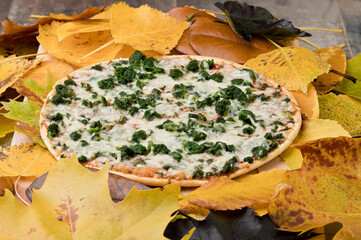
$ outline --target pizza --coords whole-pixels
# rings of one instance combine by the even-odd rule
[[[49,150],[57,159],[70,156],[75,152],[80,163],[87,167],[100,168],[108,162],[111,172],[148,185],[161,186],[175,182],[183,186],[199,186],[213,177],[228,176],[232,178],[248,172],[268,162],[277,156],[290,145],[298,133],[301,125],[301,117],[300,110],[295,100],[287,90],[261,75],[241,65],[221,59],[199,56],[165,56],[154,60],[137,51],[128,59],[121,59],[101,63],[75,71],[65,78],[57,82],[45,100],[40,117],[41,136]]]

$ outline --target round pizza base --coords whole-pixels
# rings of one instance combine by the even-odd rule
[[[296,111],[293,116],[294,126],[292,130],[288,135],[284,142],[275,149],[270,152],[264,159],[254,160],[252,164],[245,165],[241,168],[227,175],[228,177],[233,178],[247,173],[265,164],[278,156],[286,149],[290,146],[298,134],[302,125],[301,111],[296,100],[290,92],[283,87],[282,90],[292,102],[296,104]],[[168,184],[176,183],[183,187],[197,187],[208,182],[211,179],[192,179],[178,180],[170,178],[164,178],[144,177],[112,170],[109,171],[109,172],[146,185],[153,186],[164,186]],[[55,86],[64,82],[69,77],[65,77],[54,84],[53,89],[46,98],[40,114],[40,134],[46,146],[56,159],[60,159],[61,152],[56,152],[51,146],[50,140],[47,137],[47,126],[42,122],[46,119],[43,110],[47,105],[46,100],[55,95]],[[183,55],[176,55],[172,56],[164,56],[159,59],[187,58],[191,59],[202,60],[214,59],[214,61],[218,63],[220,62],[231,65],[238,69],[246,68],[245,66],[226,60],[219,58],[203,56]],[[273,86],[280,85],[264,76],[262,80]],[[93,65],[79,69],[68,75],[71,76],[78,71],[89,70]],[[123,60],[128,60],[128,59],[115,59],[114,61]],[[110,61],[106,61],[103,63],[107,63]]]

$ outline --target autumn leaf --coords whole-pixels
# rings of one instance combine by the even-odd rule
[[[127,44],[139,51],[152,50],[160,53],[161,54],[165,54],[169,53],[171,49],[175,47],[184,30],[188,28],[189,23],[180,21],[162,12],[145,5],[143,5],[138,8],[133,8],[124,3],[120,2],[112,7],[111,12],[111,17],[110,21],[111,33],[114,38],[115,43],[120,44]]]
[[[314,50],[314,52],[327,62],[327,63],[331,65],[331,68],[341,73],[345,73],[346,67],[346,56],[344,52],[341,47],[334,46],[334,47],[325,48]],[[341,81],[343,77],[339,75],[329,72],[330,73],[325,73],[317,77],[316,81],[312,83],[316,88],[319,93],[326,93],[330,91]]]
[[[350,75],[356,78],[356,79],[361,80],[361,53],[351,59],[347,61],[346,74]]]
[[[360,224],[361,220],[361,178],[360,172],[361,166],[360,156],[361,140],[345,137],[327,138],[305,143],[297,144],[296,147],[301,150],[304,160],[302,169],[286,172],[278,193],[273,199],[269,207],[269,213],[272,220],[279,226],[281,230],[294,231],[306,231],[335,221],[342,223],[343,227],[336,235],[333,239],[358,239],[361,234]]]
[[[305,120],[302,122],[302,126],[301,130],[293,142],[293,144],[306,142],[329,137],[335,137],[344,136],[351,137],[349,133],[336,121],[327,119],[311,119],[309,120]],[[297,169],[301,168],[303,159],[300,151],[293,147],[288,147],[280,156],[286,163],[291,169]]]
[[[16,123],[16,121],[14,121],[5,117],[3,116],[5,115],[0,114],[0,138],[2,138],[9,133],[14,132],[14,126]]]
[[[301,110],[302,119],[315,119],[319,118],[319,110],[318,95],[316,90],[314,86],[310,83],[308,86],[307,90],[307,94],[299,90],[297,91],[290,91],[296,100]]]
[[[10,147],[1,150],[0,159],[0,176],[34,176],[39,177],[45,173],[55,164],[56,160],[53,156],[48,150],[43,148],[39,145],[34,143],[28,143]]]
[[[96,7],[92,7],[85,10],[78,15],[74,13],[71,17],[63,14],[52,14],[52,13],[48,16],[40,16],[39,20],[35,24],[28,26],[22,26],[15,23],[9,19],[7,19],[1,23],[3,27],[3,32],[0,36],[0,42],[7,41],[18,38],[21,38],[30,34],[33,34],[37,32],[40,25],[47,24],[55,20],[62,21],[72,21],[77,20],[86,19],[99,13],[104,9],[104,7],[100,9]],[[32,17],[36,17],[36,15],[32,15]]]
[[[12,58],[16,56],[9,56],[9,57],[2,60],[6,62],[0,63],[0,70],[1,74],[0,81],[0,94],[4,92],[7,88],[11,86],[22,77],[24,73],[25,73],[39,64],[44,59],[42,58],[38,58],[34,60],[21,59],[7,60]]]
[[[195,205],[205,208],[215,210],[232,210],[241,208],[247,206],[254,206],[268,204],[277,186],[286,170],[282,169],[275,169],[268,171],[259,173],[255,175],[245,175],[238,178],[236,180],[232,180],[226,177],[215,178],[184,197],[184,199]]]
[[[123,45],[113,43],[99,50],[83,59],[82,58],[101,47],[114,39],[111,35],[110,31],[103,31],[86,33],[76,34],[67,37],[63,41],[59,42],[55,31],[63,24],[54,20],[51,24],[41,25],[39,28],[39,35],[37,39],[40,43],[47,51],[51,55],[59,59],[64,60],[78,67],[85,67],[100,62],[114,59],[118,52],[122,49]]]
[[[319,97],[320,113],[320,118],[324,119],[328,119],[335,120],[344,127],[345,130],[349,132],[352,137],[361,136],[361,105],[358,105],[351,101],[343,99],[339,97],[332,93],[330,93]]]
[[[305,48],[297,47],[283,47],[268,53],[263,54],[246,62],[246,66],[265,75],[266,76],[289,90],[299,90],[306,92],[309,83],[313,81],[318,76],[328,71],[330,67],[323,59],[313,52]]]
[[[158,188],[150,190],[138,191],[134,188],[124,200],[119,203],[114,203],[110,197],[108,185],[108,164],[99,172],[90,172],[79,164],[75,154],[70,159],[62,159],[50,170],[44,185],[40,190],[34,190],[33,201],[29,207],[20,205],[8,191],[4,197],[0,198],[0,237],[6,239],[137,239],[164,239],[163,232],[169,222],[173,218],[171,214],[178,208],[177,202],[180,189],[178,185],[167,185],[162,191]]]
[[[45,147],[45,145],[41,138],[40,134],[39,121],[40,112],[41,108],[37,104],[30,100],[23,102],[19,102],[12,100],[9,102],[1,102],[5,107],[9,111],[3,115],[7,118],[14,120],[18,122],[15,126],[15,129],[27,135],[33,140],[37,142],[42,146]]]

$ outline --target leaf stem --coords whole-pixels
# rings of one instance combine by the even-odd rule
[[[308,40],[302,37],[299,37],[299,39],[312,46],[318,49],[320,49],[320,47],[319,47],[315,44]]]
[[[18,198],[22,201],[24,205],[29,206],[31,205],[24,199],[23,199],[17,190],[17,186],[19,179],[20,181],[21,175],[19,175],[15,182],[14,187],[15,193]],[[23,173],[25,171],[24,169]]]
[[[282,50],[282,46],[281,46],[269,38],[264,36],[264,38],[265,38],[271,43],[279,49]]]
[[[331,29],[321,28],[305,27],[298,27],[299,29],[304,30],[315,30],[326,31],[339,33],[343,33],[343,30],[341,29]]]
[[[47,16],[41,15],[32,14],[31,13],[30,18],[34,18],[39,19],[44,17],[48,17]]]
[[[114,43],[114,39],[112,39],[112,40],[106,43],[98,48],[87,54],[78,60],[80,61],[93,54],[99,51],[113,43]]]
[[[24,55],[12,58],[7,59],[0,61],[0,64],[2,64],[6,62],[18,59],[31,57],[43,55],[49,54],[46,52],[42,53],[40,53],[32,54]]]
[[[356,83],[357,79],[352,76],[345,74],[333,69],[330,69],[329,72],[330,72],[343,77],[350,80],[354,83]]]

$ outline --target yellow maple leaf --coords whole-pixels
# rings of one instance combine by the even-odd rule
[[[325,48],[315,50],[313,51],[317,54],[329,64],[330,64],[332,69],[345,74],[346,68],[346,55],[342,48],[337,46]],[[342,76],[329,72],[330,73],[325,73],[317,77],[316,81],[312,83],[316,88],[318,92],[322,93],[326,93],[333,89],[343,78]]]
[[[49,54],[55,57],[66,61],[78,67],[85,67],[100,62],[114,59],[117,53],[122,49],[123,45],[114,43],[104,46],[106,44],[110,42],[113,38],[110,31],[102,31],[77,34],[71,35],[59,42],[55,31],[63,24],[54,20],[51,24],[41,25],[39,28],[39,35],[37,38],[40,44],[47,50]],[[98,50],[87,57],[86,56],[95,50]]]
[[[283,47],[261,55],[249,60],[244,64],[248,67],[263,74],[284,87],[289,90],[299,90],[306,92],[309,83],[313,81],[318,76],[329,71],[330,67],[328,63],[312,51],[305,48],[297,47]]]
[[[278,193],[273,199],[268,209],[271,219],[279,226],[281,230],[303,232],[333,222],[340,222],[343,226],[339,232],[335,235],[334,239],[359,239],[361,232],[360,224],[361,220],[361,163],[360,159],[361,139],[356,139],[345,137],[340,137],[336,138],[326,138],[306,143],[297,144],[296,147],[301,150],[304,160],[302,169],[286,172]]]
[[[114,41],[119,44],[127,44],[140,51],[151,50],[155,51],[161,54],[168,54],[171,49],[175,47],[183,33],[184,30],[188,28],[189,24],[190,23],[177,20],[169,15],[145,5],[143,5],[138,8],[133,8],[122,2],[120,2],[112,7],[111,12],[110,26],[112,35],[114,37]]]
[[[0,138],[2,138],[9,133],[13,132],[14,131],[14,127],[16,123],[16,121],[9,119],[5,117],[3,116],[5,115],[0,114]]]
[[[177,203],[180,187],[174,184],[166,186],[162,191],[158,188],[150,190],[137,191],[134,187],[127,197],[119,203],[114,203],[110,196],[108,185],[108,164],[99,172],[91,172],[80,165],[75,155],[69,159],[61,159],[49,172],[46,180],[42,188],[34,191],[32,204],[28,207],[20,205],[11,194],[7,193],[4,197],[0,198],[0,238],[5,239],[135,239],[164,239],[163,233],[168,223],[172,219],[171,215],[178,207]]]
[[[43,148],[39,145],[34,143],[28,143],[26,144],[22,144],[18,146],[14,146],[7,148],[1,149],[0,160],[0,176],[34,176],[38,177],[42,175],[48,171],[56,162],[56,160],[53,156],[48,150]]]
[[[280,182],[286,170],[284,169],[274,169],[269,171],[260,173],[253,175],[250,174],[239,177],[234,180],[232,180],[227,177],[214,178],[209,182],[203,185],[191,193],[185,196],[184,199],[195,205],[205,208],[215,210],[233,210],[248,206],[250,207],[269,203],[278,183]]]
[[[11,86],[22,77],[22,75],[39,64],[44,59],[42,58],[38,58],[34,60],[20,59],[16,59],[7,61],[7,60],[12,58],[15,56],[9,56],[9,57],[2,60],[3,63],[0,63],[0,70],[1,74],[0,79],[0,94],[4,92],[7,88]]]
[[[342,99],[340,95],[336,96],[336,95],[332,93],[327,94],[319,97],[320,113],[320,118],[324,119],[328,119],[335,120],[345,128],[349,132],[351,136],[355,137],[356,136],[361,136],[361,105],[357,104],[354,102],[347,99]]]
[[[345,136],[350,137],[350,134],[339,124],[335,121],[327,119],[312,119],[310,120],[305,120],[302,122],[302,126],[301,130],[298,135],[293,142],[293,144],[306,142],[328,137],[334,137]],[[297,148],[290,147],[284,151],[280,156],[284,160],[285,160],[287,165],[292,169],[296,169],[301,168],[303,159],[301,153]]]
[[[296,100],[298,104],[301,109],[302,119],[315,119],[319,118],[319,108],[318,97],[317,92],[314,86],[310,83],[308,86],[307,90],[307,94],[301,91],[290,91]]]

